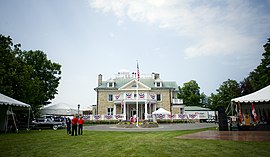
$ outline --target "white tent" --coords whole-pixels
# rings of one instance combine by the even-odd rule
[[[0,105],[5,105],[9,106],[7,105],[14,106],[23,107],[30,108],[31,106],[27,104],[14,99],[0,93]]]
[[[244,103],[252,102],[269,102],[270,100],[270,85],[266,86],[268,87],[262,88],[262,89],[255,92],[241,97],[235,98],[230,101],[234,102],[239,102],[241,103],[246,102]]]
[[[154,114],[162,114],[169,115],[172,113],[162,108],[159,108],[159,109],[151,113]]]
[[[7,96],[0,93],[0,130],[5,131],[7,131],[8,127],[8,121],[10,114],[12,117],[12,119],[16,129],[18,131],[15,120],[13,110],[16,109],[28,109],[29,111],[28,123],[28,127],[29,129],[29,124],[30,112],[31,106],[27,104],[20,101],[19,101]]]
[[[41,113],[45,115],[71,115],[78,114],[78,110],[74,109],[71,108],[68,104],[62,103],[57,103],[59,104],[54,104],[42,107],[41,109]]]
[[[254,105],[255,111],[258,117],[259,116],[260,117],[260,121],[264,122],[267,121],[268,125],[270,122],[268,121],[270,117],[270,85],[267,86],[253,93],[240,97],[232,99],[231,100],[231,104],[232,116],[234,111],[235,110],[237,114],[240,113],[240,108],[243,115],[243,113],[245,114],[252,115],[252,104]]]

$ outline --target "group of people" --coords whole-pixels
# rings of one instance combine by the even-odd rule
[[[66,123],[67,134],[71,134],[71,136],[74,136],[74,133],[76,137],[77,135],[77,129],[78,131],[78,135],[82,135],[83,131],[83,125],[84,121],[81,115],[79,119],[77,116],[74,116],[71,121],[70,118],[67,118]]]

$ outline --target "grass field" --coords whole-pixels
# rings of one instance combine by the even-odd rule
[[[200,129],[202,130],[159,132],[120,132],[98,131],[84,131],[84,135],[80,136],[71,136],[67,135],[65,130],[59,130],[55,131],[51,130],[32,130],[29,132],[21,132],[18,134],[13,133],[7,134],[0,134],[0,156],[40,156],[44,157],[71,156],[149,156],[159,157],[172,156],[192,156],[196,157],[227,156],[225,157],[234,156],[252,156],[256,157],[263,156],[269,156],[270,152],[270,142],[249,142],[233,141],[211,140],[189,140],[174,138],[176,137],[185,134],[201,131],[207,129]]]

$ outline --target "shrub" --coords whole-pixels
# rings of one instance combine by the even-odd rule
[[[116,124],[120,121],[116,120],[85,120],[85,122],[83,123],[88,124],[94,125],[97,124]]]

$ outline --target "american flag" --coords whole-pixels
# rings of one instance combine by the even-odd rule
[[[137,76],[138,82],[140,79],[140,75],[138,61],[137,63]]]

